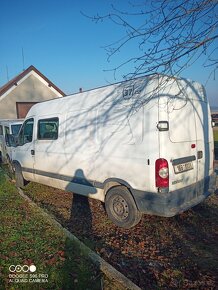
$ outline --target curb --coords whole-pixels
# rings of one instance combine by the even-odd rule
[[[29,202],[29,204],[38,209],[44,217],[50,221],[57,227],[62,230],[65,235],[71,240],[76,243],[76,244],[84,254],[88,256],[94,264],[98,266],[101,271],[108,277],[113,280],[115,280],[120,284],[127,289],[132,290],[140,290],[142,289],[135,284],[129,279],[117,270],[97,254],[88,247],[75,236],[65,228],[54,218],[50,215],[27,196],[26,196],[22,190],[22,189],[18,188],[18,191],[21,197],[22,197]]]

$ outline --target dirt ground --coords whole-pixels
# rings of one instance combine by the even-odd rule
[[[140,223],[132,229],[126,230],[117,227],[109,220],[105,212],[103,204],[99,201],[93,200],[49,187],[33,183],[31,183],[25,187],[25,193],[27,194],[42,207],[45,208],[52,214],[68,229],[87,245],[98,253],[107,261],[143,289],[215,289],[217,284],[218,254],[217,246],[218,236],[217,220],[218,216],[218,194],[213,194],[209,198],[199,205],[177,216],[170,218],[165,218],[154,216],[144,215]]]

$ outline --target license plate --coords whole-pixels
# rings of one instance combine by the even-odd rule
[[[193,163],[191,162],[185,162],[187,163],[177,164],[179,165],[174,165],[174,170],[176,174],[191,170],[193,169]]]

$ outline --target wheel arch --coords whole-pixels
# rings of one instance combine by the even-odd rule
[[[15,166],[21,167],[19,168],[22,169],[22,167],[20,163],[18,162],[20,161],[14,160],[13,159],[12,164],[15,168]]]
[[[132,187],[129,183],[122,179],[116,178],[109,178],[105,180],[103,184],[104,190],[104,196],[106,197],[107,194],[110,189],[117,186],[124,186],[128,189],[134,200],[137,207],[138,209],[138,206],[135,199],[133,192],[134,191]]]
[[[129,183],[124,180],[117,178],[109,178],[105,180],[103,184],[104,192],[106,197],[107,192],[113,187],[118,186],[123,186],[127,187],[130,191],[132,194],[131,189],[131,187]]]

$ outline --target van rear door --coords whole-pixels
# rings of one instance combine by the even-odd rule
[[[168,120],[169,124],[168,139],[165,133],[160,131],[160,142],[161,154],[171,161],[170,172],[170,190],[175,190],[198,182],[198,186],[202,187],[199,192],[205,192],[205,178],[209,181],[207,177],[213,173],[213,135],[211,121],[210,109],[208,104],[205,89],[200,83],[184,80],[178,80],[169,84],[167,94],[164,92],[165,98],[162,98],[161,105],[159,109],[159,119]]]
[[[197,151],[196,140],[196,129],[194,109],[193,103],[189,99],[176,98],[168,103],[168,111],[169,133],[169,139],[168,156],[169,160],[171,160],[170,183],[171,190],[175,190],[192,184],[197,182],[198,178],[197,162],[196,155]]]
[[[194,104],[195,111],[194,112],[195,116],[196,128],[197,128],[196,133],[197,155],[198,181],[202,180],[213,173],[213,141],[210,109],[208,103],[205,101],[195,101]]]

